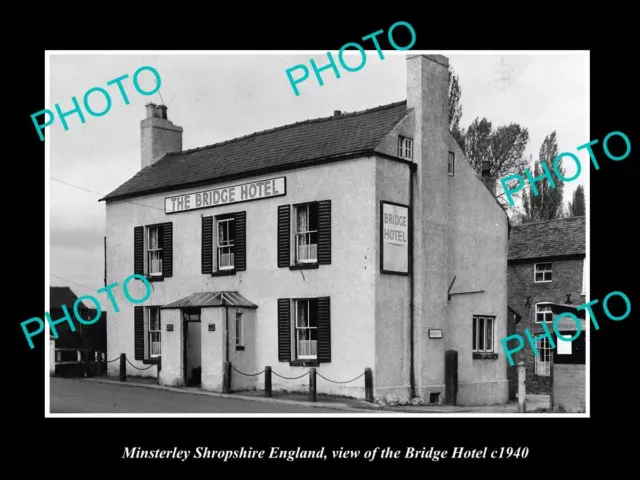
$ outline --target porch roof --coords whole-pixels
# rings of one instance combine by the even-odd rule
[[[573,314],[580,319],[581,330],[584,330],[586,325],[585,318],[585,309],[578,310],[577,307],[580,305],[556,303],[550,303],[554,316],[568,312]],[[564,316],[558,323],[557,327],[559,331],[577,331],[577,326],[574,320]]]
[[[231,307],[252,308],[257,308],[257,306],[235,291],[220,291],[216,292],[209,292],[195,293],[183,298],[160,307],[164,309],[198,307],[202,308],[211,307],[222,307],[227,306]]]

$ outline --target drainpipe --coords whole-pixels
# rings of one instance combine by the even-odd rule
[[[413,236],[414,226],[413,217],[414,219],[413,208],[414,203],[413,196],[413,190],[414,174],[417,168],[416,163],[409,165],[409,223],[411,227],[409,230],[409,262],[410,302],[410,391],[411,399],[415,397],[414,355],[414,318],[415,314],[414,301],[414,254],[413,256],[414,247]]]
[[[228,305],[225,305],[225,341],[226,349],[225,347],[226,355],[225,353],[226,361],[227,363],[229,360],[229,337],[228,332],[229,328],[228,327]]]

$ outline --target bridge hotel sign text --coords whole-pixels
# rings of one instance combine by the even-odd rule
[[[169,197],[165,198],[165,213],[168,214],[192,210],[255,200],[273,197],[281,196],[286,194],[286,177],[279,177],[244,184],[220,188],[194,193]]]
[[[381,201],[380,219],[381,253],[381,273],[393,274],[408,275],[409,271],[409,208],[408,206],[385,201]]]

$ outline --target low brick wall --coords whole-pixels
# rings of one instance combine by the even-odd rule
[[[554,364],[553,381],[553,395],[554,411],[563,412],[586,412],[586,403],[585,386],[586,382],[585,365],[581,364]]]

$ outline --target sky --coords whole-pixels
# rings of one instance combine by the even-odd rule
[[[406,60],[404,52],[386,52],[382,60],[375,51],[370,52],[364,67],[356,73],[342,70],[340,80],[329,71],[323,74],[324,85],[320,86],[313,77],[298,85],[301,95],[295,96],[284,71],[294,65],[307,64],[312,57],[320,67],[326,64],[326,54],[209,54],[88,54],[50,53],[48,110],[59,104],[62,111],[72,110],[74,95],[81,105],[85,92],[94,87],[103,87],[111,94],[112,108],[103,117],[92,117],[85,112],[85,124],[76,113],[67,117],[68,131],[64,130],[58,116],[46,132],[50,153],[50,226],[50,285],[70,286],[78,296],[88,295],[103,286],[104,260],[105,204],[97,201],[136,174],[140,168],[140,121],[145,118],[145,103],[167,104],[169,120],[183,128],[183,149],[196,148],[291,123],[332,115],[334,110],[354,112],[406,99]],[[565,205],[577,186],[588,181],[588,153],[575,151],[578,146],[588,142],[589,96],[588,55],[580,52],[534,54],[505,52],[477,55],[462,55],[455,52],[427,52],[445,54],[460,80],[463,112],[461,125],[464,129],[477,117],[487,117],[495,127],[515,122],[529,129],[530,139],[526,153],[536,159],[545,136],[556,130],[559,151],[577,153],[584,171],[575,181],[564,184]],[[137,69],[147,65],[157,69],[162,81],[159,93],[144,97],[134,89],[131,78]],[[130,77],[123,82],[130,103],[126,106],[116,86],[106,86],[107,82],[126,74]],[[156,82],[148,70],[139,76],[141,89],[151,91]],[[100,94],[92,94],[90,105],[96,111],[101,112],[106,105]],[[568,178],[576,171],[565,163]]]

